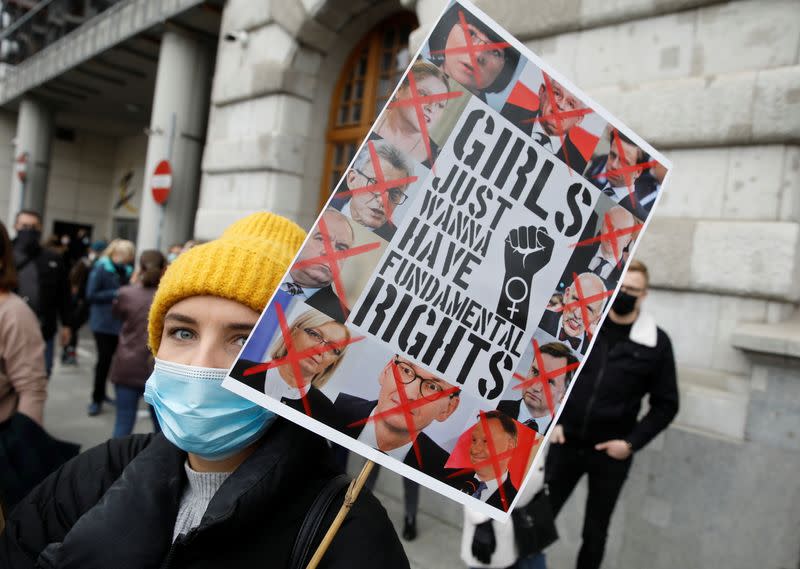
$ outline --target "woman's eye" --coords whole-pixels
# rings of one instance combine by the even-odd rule
[[[242,347],[246,342],[248,337],[247,335],[243,335],[236,338],[234,342],[237,346]]]
[[[180,328],[171,331],[170,335],[174,338],[181,341],[186,341],[190,340],[194,337],[194,333],[187,329]]]

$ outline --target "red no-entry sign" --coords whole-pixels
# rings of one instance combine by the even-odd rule
[[[172,171],[170,163],[166,160],[161,160],[155,168],[151,181],[151,188],[154,201],[161,205],[165,204],[167,200],[172,187]]]

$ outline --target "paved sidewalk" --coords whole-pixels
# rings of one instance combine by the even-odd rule
[[[95,351],[93,338],[83,329],[78,348],[79,366],[61,366],[57,358],[50,382],[45,414],[45,426],[50,433],[59,438],[80,443],[85,450],[103,442],[112,435],[114,420],[114,407],[105,403],[101,415],[88,417],[86,411],[92,388]],[[421,511],[418,518],[419,537],[414,542],[403,542],[413,569],[465,569],[458,555],[461,534],[459,517],[452,522],[445,522]],[[377,494],[386,508],[399,533],[402,529],[402,501],[393,494],[378,491]],[[141,433],[149,432],[152,428],[149,415],[142,401],[134,432]],[[380,475],[378,487],[399,488],[399,478],[384,469]],[[421,497],[421,509],[425,510],[426,504],[434,497],[423,490]],[[107,394],[114,396],[113,385],[109,384]],[[453,509],[449,508],[446,513],[453,519]]]

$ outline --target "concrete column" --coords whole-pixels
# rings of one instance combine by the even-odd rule
[[[147,148],[143,195],[137,241],[137,251],[158,248],[164,250],[172,243],[185,241],[192,237],[193,226],[199,191],[201,158],[205,135],[211,84],[212,46],[179,30],[169,29],[162,36],[150,124],[150,134]],[[172,190],[165,206],[158,205],[151,196],[151,178],[156,165],[167,158],[172,166]]]
[[[37,100],[27,97],[21,101],[18,115],[14,159],[24,153],[28,154],[27,178],[24,183],[20,181],[12,164],[12,177],[7,219],[9,227],[13,226],[15,214],[21,209],[31,209],[43,213],[45,202],[49,170],[51,142],[53,130],[53,117],[49,109]]]

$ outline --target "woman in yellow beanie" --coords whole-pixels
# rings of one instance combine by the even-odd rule
[[[96,569],[287,567],[297,543],[299,530],[320,490],[339,473],[325,440],[222,388],[221,382],[306,235],[296,224],[274,214],[260,212],[231,225],[220,238],[185,252],[169,267],[157,291],[149,315],[149,345],[157,360],[146,386],[145,399],[154,406],[163,433],[113,439],[78,456],[37,487],[13,512],[0,539],[0,566]],[[319,566],[329,568],[408,568],[408,561],[384,509],[372,495],[363,491]],[[333,507],[321,522],[324,528],[336,513]]]

